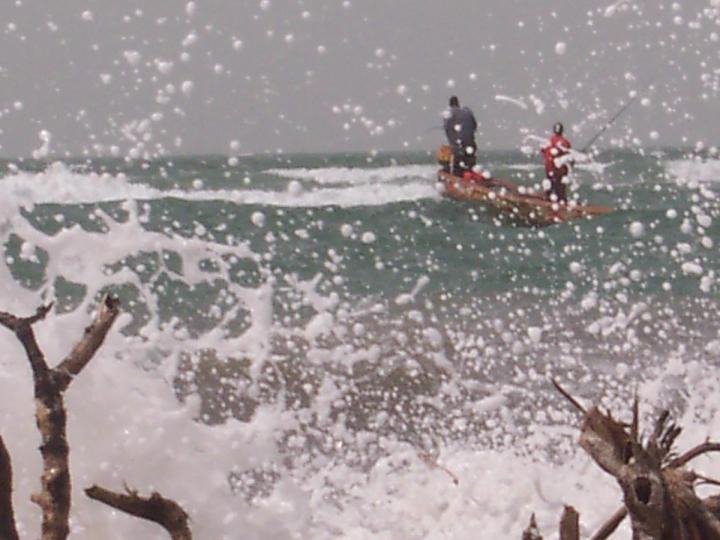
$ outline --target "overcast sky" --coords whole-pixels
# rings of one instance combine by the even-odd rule
[[[219,0],[176,1],[172,0],[4,0],[0,6],[2,29],[0,48],[0,154],[8,156],[29,155],[40,147],[39,131],[51,133],[51,154],[109,151],[114,145],[118,153],[243,153],[265,151],[307,151],[433,149],[441,139],[441,113],[451,93],[473,108],[480,123],[479,145],[486,148],[519,148],[526,133],[545,134],[554,121],[562,119],[580,145],[636,90],[646,99],[634,105],[603,142],[624,136],[644,145],[720,143],[720,41],[720,19],[710,11],[712,0],[632,1],[612,7],[611,1],[577,0]]]

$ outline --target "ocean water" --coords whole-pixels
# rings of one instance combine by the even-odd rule
[[[55,301],[54,310],[36,329],[51,364],[59,361],[80,335],[101,295],[109,291],[121,297],[124,311],[104,347],[67,393],[74,497],[73,538],[164,538],[158,528],[110,511],[84,498],[81,489],[95,483],[119,490],[125,483],[143,492],[156,489],[181,503],[191,515],[195,536],[202,539],[397,539],[518,538],[533,511],[546,535],[554,531],[564,502],[579,509],[584,533],[589,533],[618,507],[621,492],[576,446],[578,418],[554,391],[548,379],[554,376],[585,403],[602,403],[627,416],[629,398],[638,391],[647,419],[665,406],[687,427],[679,442],[686,446],[720,435],[717,363],[720,358],[719,268],[720,161],[675,150],[608,151],[575,172],[573,192],[580,200],[614,207],[610,215],[537,229],[514,225],[476,205],[443,199],[435,180],[433,157],[428,153],[182,157],[148,162],[102,159],[55,162],[7,161],[0,164],[0,233],[5,255],[0,266],[0,309],[26,315],[42,302]],[[15,503],[22,536],[37,536],[40,517],[28,497],[38,486],[40,463],[28,364],[14,336],[0,332],[0,425],[15,466]],[[512,151],[481,155],[481,162],[496,176],[531,186],[538,183],[543,171],[538,160]],[[705,474],[720,474],[720,465],[702,458],[697,465]]]

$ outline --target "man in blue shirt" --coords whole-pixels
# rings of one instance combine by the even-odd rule
[[[460,107],[458,96],[452,96],[449,100],[449,108],[444,115],[444,127],[448,142],[452,149],[453,157],[452,174],[461,176],[466,171],[471,171],[476,162],[477,146],[475,140],[475,133],[477,129],[477,123],[473,113],[468,107]]]

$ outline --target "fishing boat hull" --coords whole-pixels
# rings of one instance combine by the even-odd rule
[[[561,204],[549,201],[540,194],[529,192],[521,193],[510,183],[493,180],[481,181],[464,179],[441,170],[438,174],[438,180],[442,183],[444,190],[444,195],[453,199],[480,203],[501,216],[515,222],[531,226],[546,226],[581,219],[586,219],[610,213],[612,209],[606,206],[577,204],[573,202],[566,204]]]

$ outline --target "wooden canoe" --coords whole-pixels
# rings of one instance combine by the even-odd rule
[[[508,182],[493,179],[483,182],[468,180],[458,177],[441,170],[438,174],[438,180],[444,185],[444,195],[454,199],[468,201],[475,201],[483,204],[503,217],[515,222],[533,226],[545,226],[580,219],[585,219],[609,213],[613,210],[607,206],[578,204],[573,202],[566,204],[561,204],[549,201],[541,194],[530,192],[520,193],[516,186]]]

